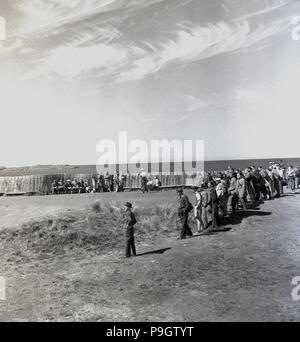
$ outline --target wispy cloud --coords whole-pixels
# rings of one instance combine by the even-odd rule
[[[12,42],[0,42],[0,57],[3,57],[3,55],[10,53],[22,47],[22,41],[19,39],[16,40]]]
[[[178,26],[177,30],[174,34],[174,38],[167,40],[162,40],[152,44],[150,50],[144,49],[140,47],[136,49],[137,53],[134,59],[127,70],[121,71],[121,79],[124,81],[141,79],[162,69],[174,63],[182,63],[198,61],[230,52],[235,52],[245,48],[251,47],[281,32],[288,27],[288,23],[280,20],[270,24],[262,25],[253,30],[247,20],[236,24],[228,24],[224,22],[209,25],[205,27],[189,25],[187,24]]]
[[[100,11],[106,8],[117,0],[114,0],[56,0],[27,0],[19,4],[19,9],[23,14],[23,20],[20,21],[20,24],[17,28],[15,34],[23,35],[33,33],[39,30],[57,27],[65,23],[80,19],[96,11]]]
[[[103,76],[108,75],[112,75],[113,70],[116,70],[124,68],[128,62],[128,52],[115,46],[110,46],[103,44],[99,44],[97,45],[78,48],[73,46],[63,46],[56,49],[48,56],[44,60],[39,67],[38,67],[26,76],[28,78],[34,78],[43,76],[49,76],[50,78],[59,76],[70,79],[80,75],[82,73],[86,73],[94,71],[101,74]]]
[[[265,90],[266,89],[250,88],[246,88],[238,87],[240,88],[233,89],[233,93],[234,97],[238,103],[251,104],[255,104],[259,102],[264,98]]]
[[[189,95],[187,96],[185,96],[184,100],[187,113],[188,112],[193,112],[199,109],[206,107],[208,104],[208,100],[201,99],[196,97],[197,96]]]
[[[177,120],[177,122],[181,122],[185,121],[190,118],[190,117],[196,113],[199,113],[199,109],[200,110],[210,107],[210,103],[208,99],[202,98],[192,95],[187,95],[183,96],[181,101],[182,103],[182,108],[180,108],[181,112]]]
[[[156,32],[145,30],[143,22],[145,18],[145,9],[150,8],[160,3],[164,5],[164,10],[192,4],[193,0],[182,2],[175,0],[154,0],[150,2],[145,0],[85,0],[33,0],[23,2],[18,6],[23,12],[24,18],[15,34],[19,35],[18,43],[6,48],[6,52],[20,49],[19,54],[28,55],[37,49],[25,44],[34,40],[35,45],[40,45],[40,52],[34,62],[35,68],[27,72],[25,78],[37,78],[44,77],[52,79],[57,77],[71,79],[79,75],[91,73],[100,77],[111,77],[111,81],[120,82],[141,80],[173,65],[179,65],[202,60],[227,53],[237,52],[243,49],[256,46],[286,29],[288,25],[288,19],[282,16],[270,19],[266,22],[259,25],[252,24],[251,20],[257,16],[271,13],[287,3],[286,1],[273,1],[272,4],[243,15],[232,20],[221,20],[202,23],[193,21],[182,21],[178,24],[173,23]],[[127,33],[131,25],[135,25],[135,33],[131,35]],[[230,7],[223,5],[223,11],[227,13],[231,11]],[[137,40],[140,25],[144,30]],[[160,7],[156,7],[154,14],[158,11]]]
[[[83,36],[79,39],[74,40],[73,44],[56,48],[47,56],[41,60],[41,64],[31,75],[38,76],[53,73],[63,77],[74,77],[84,72],[96,72],[101,76],[112,75],[115,81],[125,81],[140,80],[173,64],[192,62],[250,47],[280,32],[287,26],[279,21],[266,26],[262,25],[255,30],[251,30],[249,23],[245,21],[235,25],[223,23],[214,24],[204,27],[199,27],[185,24],[178,26],[177,31],[173,33],[174,38],[170,39],[159,38],[156,42],[145,41],[141,43],[129,42],[119,42],[108,44],[97,44],[87,47],[81,45],[91,40],[89,35]],[[100,36],[109,38],[114,36],[107,33],[111,30],[102,29]]]

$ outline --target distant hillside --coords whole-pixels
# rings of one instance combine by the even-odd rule
[[[0,167],[0,177],[9,176],[41,175],[69,174],[92,174],[97,173],[96,165],[37,165],[35,166],[26,167],[10,168]],[[220,170],[225,170],[230,165],[235,168],[245,169],[247,166],[252,165],[267,167],[269,164],[269,162],[277,162],[282,159],[285,165],[287,166],[291,165],[295,166],[296,165],[300,166],[300,158],[279,158],[275,159],[256,159],[234,160],[230,160],[208,161],[205,162],[205,171]],[[142,165],[147,171],[148,165]]]
[[[82,165],[78,166],[72,165],[35,165],[37,166],[24,167],[10,168],[6,168],[0,169],[0,176],[14,176],[37,175],[48,175],[63,174],[67,173],[70,174],[74,173],[78,174],[81,173],[86,174],[95,173],[96,169],[95,165],[88,165],[84,166]]]

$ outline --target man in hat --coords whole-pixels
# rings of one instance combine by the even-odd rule
[[[236,189],[237,180],[234,172],[230,171],[229,174],[229,185],[228,189],[227,210],[228,215],[233,215],[235,211],[237,202],[237,198]]]
[[[105,191],[107,192],[111,192],[111,176],[108,171],[107,171],[105,175]]]
[[[215,179],[216,183],[216,191],[219,202],[219,206],[220,210],[219,217],[220,221],[227,213],[227,196],[226,185],[226,181],[219,177]]]
[[[279,198],[280,198],[281,194],[281,188],[280,190],[281,185],[280,176],[278,169],[278,165],[274,163],[272,171],[274,180],[274,184],[276,193],[276,197]]]
[[[113,180],[114,184],[113,187],[115,192],[119,192],[120,186],[120,175],[118,170],[114,176],[113,175]]]
[[[147,175],[143,168],[141,168],[140,173],[141,185],[141,189],[144,195],[147,191],[148,194],[148,185],[147,187],[148,180]]]
[[[211,202],[211,207],[212,225],[212,229],[217,229],[218,227],[218,222],[219,218],[218,215],[219,201],[215,187],[215,185],[213,181],[208,183],[208,188],[210,192]]]
[[[299,187],[300,171],[298,166],[296,166],[295,169],[295,189],[297,190]]]
[[[52,193],[53,195],[58,193],[58,185],[56,180],[55,179],[52,183]]]
[[[188,224],[189,213],[193,208],[187,196],[184,194],[183,189],[179,189],[178,188],[177,193],[179,197],[179,202],[178,215],[182,224],[182,229],[180,235],[180,239],[186,239],[186,236],[192,237],[194,235],[193,234]]]
[[[243,215],[246,215],[247,210],[246,203],[247,202],[246,195],[246,182],[244,177],[242,173],[240,172],[238,173],[237,174],[236,191],[237,197],[238,195],[238,200],[241,204],[243,212]]]
[[[134,237],[134,226],[136,223],[136,218],[132,210],[133,208],[132,204],[126,201],[125,206],[126,210],[125,215],[125,219],[126,225],[124,237],[125,239],[125,257],[131,257],[131,250],[133,254],[135,257],[136,255],[136,251]]]
[[[203,231],[204,229],[204,225],[202,219],[202,203],[201,190],[199,187],[195,187],[193,188],[196,199],[196,203],[194,207],[194,216],[197,222],[198,233],[204,232]]]

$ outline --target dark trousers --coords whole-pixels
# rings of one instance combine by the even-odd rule
[[[245,196],[243,197],[239,197],[239,200],[242,206],[243,211],[246,212],[247,211],[246,202],[246,197]]]
[[[280,198],[279,197],[281,196],[280,185],[280,181],[277,179],[275,179],[275,185],[274,183],[276,192],[276,197]]]
[[[261,197],[261,187],[257,185],[255,188],[255,201],[259,201]]]
[[[212,226],[213,228],[217,228],[218,226],[218,205],[217,203],[213,203],[212,206]]]
[[[265,185],[262,185],[261,188],[261,192],[263,195],[264,199],[267,199],[267,195],[268,195],[267,189]]]
[[[185,215],[180,216],[180,218],[182,225],[182,229],[180,235],[180,239],[185,239],[187,235],[188,236],[193,236],[193,234],[188,224],[188,220],[189,216],[188,213],[184,214]]]
[[[148,192],[147,182],[146,184],[146,182],[142,182],[142,184],[141,189],[143,193]]]
[[[105,188],[107,192],[111,192],[111,189],[109,180],[105,180]]]
[[[136,255],[136,251],[134,237],[133,235],[129,236],[126,236],[125,234],[125,256],[127,257],[131,257],[131,250],[133,254],[135,257]]]
[[[228,197],[227,209],[227,213],[230,215],[234,214],[235,210],[236,212],[236,208],[238,201],[238,196],[235,194],[230,194]]]

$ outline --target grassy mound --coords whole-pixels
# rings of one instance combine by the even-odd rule
[[[40,220],[28,222],[17,229],[5,229],[0,232],[0,242],[5,251],[11,250],[15,254],[23,254],[27,252],[38,254],[48,254],[56,255],[77,248],[92,251],[102,252],[116,248],[122,248],[123,244],[124,229],[126,225],[124,219],[124,210],[121,203],[116,202],[106,203],[95,202],[91,207],[84,210],[72,211],[68,211],[54,217],[46,217]],[[149,239],[154,239],[160,236],[176,232],[178,228],[178,219],[176,209],[172,205],[156,206],[149,207],[136,207],[135,212],[137,218],[136,233],[137,242]]]

